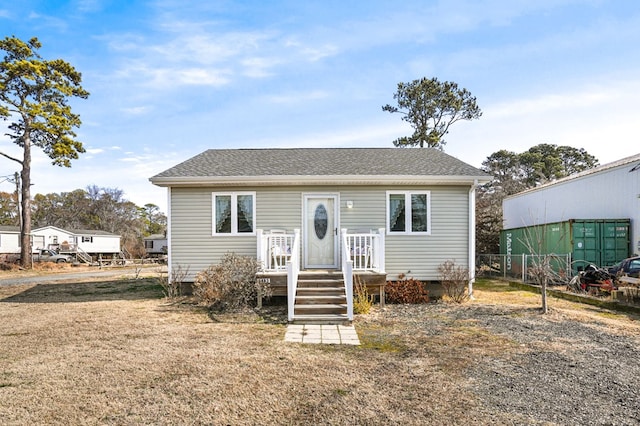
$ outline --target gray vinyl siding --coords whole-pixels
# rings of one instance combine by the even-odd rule
[[[446,260],[454,260],[461,266],[467,266],[468,248],[468,187],[449,186],[413,187],[361,186],[289,186],[256,188],[256,228],[266,231],[273,229],[283,229],[291,232],[295,229],[302,229],[303,194],[338,194],[340,207],[340,228],[345,228],[350,232],[386,228],[386,190],[431,191],[431,235],[386,235],[386,271],[393,280],[400,272],[422,280],[437,280],[437,266]],[[237,188],[230,187],[218,188],[207,187],[203,188],[171,188],[171,251],[170,255],[172,267],[179,265],[189,268],[191,278],[199,271],[213,264],[217,264],[225,253],[232,251],[241,255],[256,256],[256,236],[212,236],[212,192],[254,191],[247,187]],[[346,201],[353,201],[353,209],[346,208]]]
[[[469,237],[469,188],[463,187],[433,187],[421,189],[431,191],[431,235],[386,235],[386,271],[390,279],[396,279],[398,274],[403,273],[408,276],[423,280],[438,280],[438,266],[448,260],[453,260],[458,266],[468,267]],[[405,190],[413,190],[412,187]]]
[[[172,269],[180,266],[184,269],[188,268],[190,273],[188,279],[192,279],[195,274],[213,264],[217,264],[226,252],[234,252],[241,255],[256,256],[256,236],[212,236],[212,189],[198,188],[171,188],[171,236],[170,255]],[[228,192],[232,190],[226,188],[220,191]]]

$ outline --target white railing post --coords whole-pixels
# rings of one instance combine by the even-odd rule
[[[346,229],[342,229],[341,231],[342,239],[342,267],[347,303],[347,314],[348,320],[353,321],[353,262],[350,258],[350,249]]]
[[[265,260],[267,259],[264,257],[263,250],[263,230],[261,229],[257,229],[256,231],[257,245],[257,259],[258,261],[261,265],[263,270],[266,269]]]
[[[385,255],[385,238],[386,228],[378,228],[378,236],[379,234],[378,241],[377,253],[378,261],[377,272],[384,273],[386,269],[385,260],[386,262]]]
[[[345,280],[345,285],[347,304],[347,314],[348,320],[352,321],[354,313],[353,302],[353,263],[350,259],[346,263],[346,273],[343,272]]]
[[[292,322],[294,318],[295,302],[295,298],[297,290],[297,285],[298,275],[300,268],[299,250],[300,242],[300,229],[294,229],[294,239],[290,257],[286,264],[287,274],[287,290],[288,312],[288,321]]]

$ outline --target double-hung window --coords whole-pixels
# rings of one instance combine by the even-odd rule
[[[255,234],[255,192],[232,192],[230,193],[212,193],[213,220],[213,227],[212,231],[213,235],[230,235]]]
[[[431,233],[430,216],[430,191],[387,191],[387,233],[392,234],[418,234],[427,235]]]

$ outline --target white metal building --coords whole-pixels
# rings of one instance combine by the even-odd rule
[[[640,253],[640,153],[614,162],[610,163],[507,197],[503,202],[503,229],[510,229],[540,224],[561,222],[572,219],[630,219],[631,227],[631,253]]]

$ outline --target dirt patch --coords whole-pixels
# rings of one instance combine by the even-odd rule
[[[640,405],[638,394],[640,331],[638,318],[551,298],[551,315],[541,315],[537,308],[539,297],[497,283],[478,287],[476,300],[467,304],[391,305],[355,320],[362,347],[294,344],[284,342],[284,306],[275,306],[241,315],[216,315],[186,299],[172,301],[162,298],[161,288],[151,279],[82,283],[78,282],[0,287],[0,416],[5,424],[309,424],[569,424],[637,424]]]

